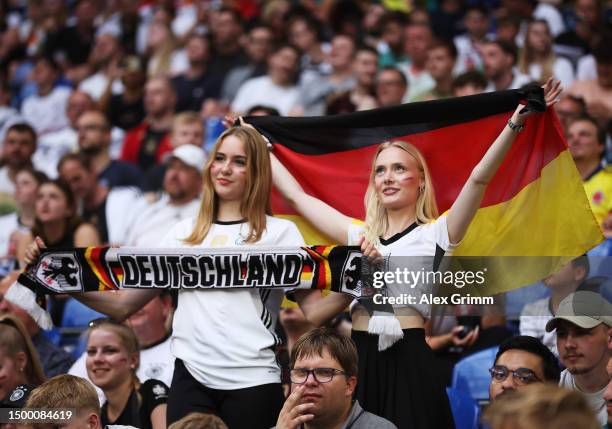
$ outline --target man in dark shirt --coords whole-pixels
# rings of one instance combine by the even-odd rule
[[[215,12],[211,19],[211,24],[210,28],[212,36],[214,57],[210,67],[210,73],[218,78],[224,79],[233,68],[248,64],[248,59],[240,43],[241,37],[243,33],[243,25],[242,20],[239,14],[236,10],[226,7],[222,7],[219,11]]]
[[[211,98],[215,99],[219,97],[222,80],[215,76],[211,76],[208,72],[208,64],[210,60],[210,44],[208,38],[202,35],[194,34],[187,39],[186,47],[186,51],[189,63],[189,67],[186,72],[174,77],[172,80],[177,96],[176,112],[191,111],[200,111],[202,103],[205,99]]]
[[[92,167],[97,174],[99,182],[104,186],[110,189],[116,186],[136,186],[140,187],[142,182],[142,174],[138,166],[128,162],[119,160],[111,160],[109,153],[109,149],[111,142],[111,130],[109,122],[105,116],[101,111],[93,110],[89,110],[80,115],[77,121],[78,142],[79,148],[81,153],[90,159]]]

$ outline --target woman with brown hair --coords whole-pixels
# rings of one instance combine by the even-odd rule
[[[33,243],[36,236],[43,247],[56,248],[66,248],[96,246],[100,244],[99,234],[93,225],[83,222],[76,213],[77,208],[74,196],[68,184],[60,179],[43,181],[38,188],[35,205],[35,215],[34,224],[30,232],[24,233],[19,241],[17,249],[17,257],[22,265],[26,262],[25,255],[27,247]],[[51,302],[51,314],[54,324],[59,325],[61,322],[65,299],[54,297]]]
[[[100,415],[102,426],[111,425],[121,425],[132,426],[144,429],[166,429],[166,404],[168,397],[168,388],[162,381],[151,379],[141,384],[136,374],[139,364],[140,354],[138,340],[134,332],[128,326],[120,324],[109,319],[103,319],[92,322],[87,334],[86,363],[87,372],[91,381],[105,393],[106,401],[102,406]]]
[[[273,348],[277,343],[274,327],[283,294],[281,289],[260,291],[253,289],[216,290],[181,289],[173,322],[172,351],[177,359],[168,401],[168,424],[173,423],[191,412],[202,412],[216,414],[233,429],[269,428],[274,425],[284,401],[280,379],[280,371]],[[210,155],[203,174],[202,198],[198,215],[180,222],[170,229],[159,247],[170,248],[190,247],[201,248],[256,246],[303,246],[303,240],[297,228],[292,222],[271,216],[270,202],[272,185],[271,166],[267,146],[260,134],[250,127],[238,126],[226,130],[218,139]],[[78,299],[95,309],[120,321],[139,309],[161,290],[136,290],[122,290],[115,293],[89,293],[77,295]],[[38,256],[41,243],[34,243],[28,250],[27,261],[32,263]]]
[[[553,49],[553,38],[546,20],[539,19],[535,19],[529,22],[527,29],[524,46],[521,50],[518,60],[518,68],[521,73],[529,76],[537,82],[542,83],[553,77],[561,82],[564,87],[568,88],[574,79],[574,71],[572,65],[567,59],[557,56]]]
[[[15,398],[10,398],[11,394],[16,387],[20,385],[41,385],[45,380],[44,373],[36,350],[27,332],[20,321],[13,315],[0,316],[0,404],[10,399],[12,402]]]

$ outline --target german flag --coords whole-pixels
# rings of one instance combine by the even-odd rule
[[[439,209],[443,212],[449,209],[475,166],[503,128],[518,104],[527,94],[519,89],[450,99],[418,103],[349,114],[311,118],[253,117],[245,119],[274,143],[274,153],[292,173],[307,192],[321,199],[348,216],[364,220],[364,197],[374,154],[378,144],[388,140],[405,140],[416,146],[425,156],[432,175]],[[553,264],[525,269],[516,277],[496,287],[496,293],[527,284],[545,276],[570,259],[583,254],[603,240],[603,235],[590,209],[581,180],[567,147],[559,122],[551,108],[544,113],[532,115],[527,121],[488,188],[481,205],[460,247],[453,254],[457,256],[558,256]],[[296,222],[309,243],[330,243],[302,219],[276,194],[273,200],[273,211]]]

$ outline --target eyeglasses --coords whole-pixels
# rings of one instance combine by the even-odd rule
[[[295,368],[290,371],[290,378],[292,383],[297,384],[304,384],[307,380],[309,375],[312,373],[315,380],[319,383],[327,383],[331,381],[336,374],[345,374],[345,371],[340,370],[333,368],[316,368],[312,369],[302,368]]]
[[[527,368],[519,368],[515,370],[510,370],[505,366],[500,365],[496,365],[489,369],[489,371],[494,382],[500,383],[506,380],[509,375],[512,374],[514,382],[518,385],[527,385],[536,382],[541,382],[541,380],[537,377],[533,371]]]

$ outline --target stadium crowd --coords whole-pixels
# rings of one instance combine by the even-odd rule
[[[345,311],[330,321],[321,319],[308,301],[296,303],[279,295],[265,304],[260,332],[238,324],[232,327],[234,299],[211,291],[209,303],[180,301],[172,291],[126,299],[119,305],[60,295],[49,298],[47,306],[55,327],[44,331],[27,310],[5,298],[35,246],[53,248],[100,246],[179,247],[179,231],[193,244],[221,248],[215,237],[281,246],[303,244],[298,228],[284,220],[269,220],[264,232],[251,229],[246,237],[221,216],[200,235],[184,225],[205,212],[206,191],[208,155],[233,157],[229,142],[240,141],[250,157],[265,156],[253,146],[259,137],[247,127],[224,128],[225,116],[310,116],[331,115],[522,87],[531,82],[560,81],[565,89],[554,107],[593,213],[607,240],[538,283],[499,297],[504,310],[477,314],[458,305],[436,309],[425,325],[425,340],[435,359],[431,366],[446,389],[456,428],[477,428],[481,416],[488,428],[612,428],[612,311],[608,295],[612,248],[612,117],[612,3],[601,0],[469,0],[410,1],[302,0],[0,0],[0,406],[76,409],[75,428],[124,425],[142,428],[407,428],[393,417],[353,399],[363,374],[357,369],[363,350],[351,340],[351,313]],[[273,338],[274,352],[263,346],[252,368],[223,366],[224,362],[240,362],[235,339],[252,334],[251,349]],[[236,218],[256,225],[257,209]],[[183,363],[201,353],[204,369]],[[195,344],[208,334],[216,343],[209,348]],[[279,368],[285,396],[274,390]],[[256,172],[270,182],[272,172],[262,168]],[[219,213],[234,213],[232,204],[220,206]],[[215,144],[220,135],[226,146],[221,154]],[[415,429],[428,426],[413,415]],[[255,412],[267,407],[271,412],[263,418]],[[263,214],[270,188],[259,204]],[[20,427],[18,423],[0,422],[0,427]],[[269,367],[268,352],[275,358]]]

